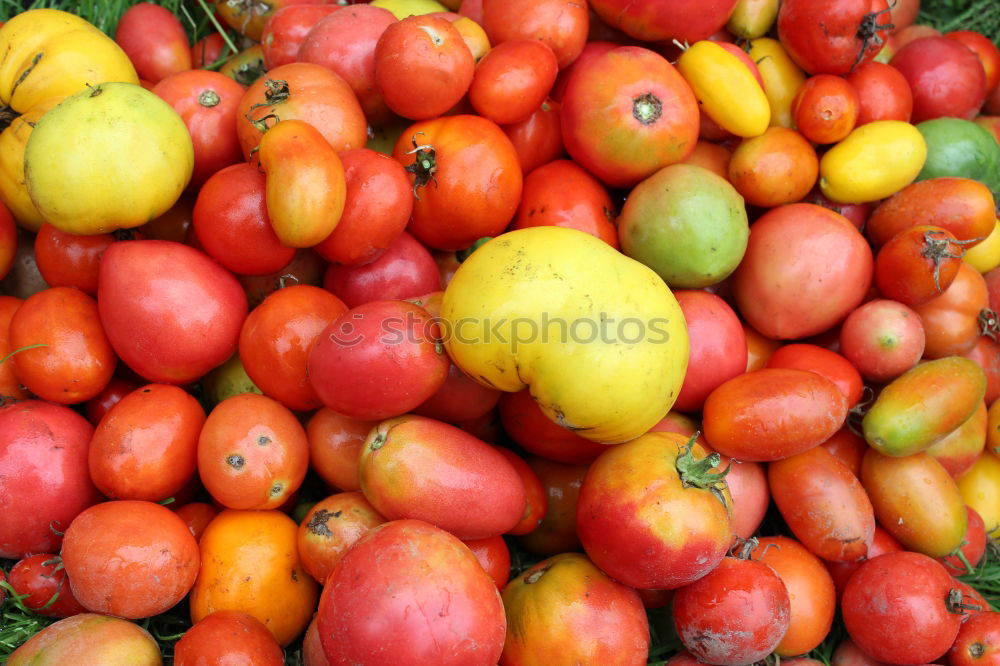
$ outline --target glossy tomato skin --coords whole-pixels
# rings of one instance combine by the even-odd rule
[[[952,576],[959,576],[969,574],[978,566],[985,553],[987,541],[985,526],[982,518],[975,509],[967,505],[966,509],[968,520],[968,527],[961,546],[960,551],[965,560],[971,565],[972,569],[967,568],[961,557],[956,553],[938,559],[945,567]]]
[[[984,89],[987,95],[994,91],[1000,81],[1000,49],[986,36],[973,30],[956,30],[944,34],[945,37],[958,41],[966,46],[975,53],[983,66],[985,75],[985,85]]]
[[[615,663],[624,666],[646,664],[649,648],[649,628],[641,600],[636,591],[610,578],[580,553],[563,553],[542,561],[523,572],[503,589],[503,600],[510,628],[500,662],[501,666],[550,662],[568,659],[577,663]]]
[[[767,472],[771,495],[781,514],[798,540],[811,552],[827,561],[842,562],[855,562],[864,558],[872,544],[876,526],[874,510],[862,484],[854,474],[821,445],[794,456],[769,464]]]
[[[731,497],[721,477],[706,475],[708,460],[701,464],[700,476],[692,468],[696,460],[704,460],[708,454],[699,445],[689,446],[687,437],[675,433],[659,432],[644,435],[627,443],[610,448],[592,463],[582,484],[577,511],[577,530],[588,556],[605,572],[621,582],[639,589],[675,589],[703,576],[722,560],[731,544],[730,509]],[[668,521],[670,525],[658,524],[658,520]]]
[[[982,331],[981,317],[989,302],[987,288],[982,275],[966,262],[961,262],[956,277],[944,293],[915,308],[922,321],[926,337],[924,357],[930,359],[940,359],[969,352],[975,345]]]
[[[814,204],[797,203],[770,210],[754,223],[745,255],[733,278],[733,288],[738,309],[748,323],[765,336],[780,339],[795,339],[817,334],[829,329],[863,301],[871,283],[874,263],[872,253],[864,238],[845,217]]]
[[[264,624],[249,614],[235,610],[218,610],[204,617],[185,632],[174,648],[174,662],[176,666],[196,666],[203,663],[223,663],[227,660],[241,660],[262,666],[279,666],[284,663],[284,655],[281,647]]]
[[[342,415],[327,407],[322,407],[313,414],[306,425],[306,429],[310,452],[310,466],[328,486],[345,491],[360,490],[357,461],[367,435],[378,422],[355,419]]]
[[[172,241],[142,240],[113,244],[104,254],[101,265],[98,293],[98,310],[109,340],[121,359],[140,376],[155,382],[182,384],[194,381],[229,358],[236,349],[239,331],[247,312],[247,298],[236,279],[202,252]]]
[[[859,476],[862,457],[868,445],[863,438],[853,432],[846,424],[845,426],[827,440],[820,445],[831,453],[834,457],[849,469],[855,476]]]
[[[422,403],[413,409],[413,413],[450,423],[459,423],[483,417],[496,406],[502,394],[499,390],[485,386],[469,377],[452,362],[446,380],[437,391]]]
[[[332,666],[362,662],[374,666],[408,663],[431,663],[443,666],[490,666],[497,663],[503,649],[506,621],[498,589],[468,548],[451,534],[418,520],[398,520],[377,527],[356,542],[327,581],[318,610],[318,628],[323,649]],[[382,628],[390,621],[395,630],[387,634]],[[372,566],[376,559],[387,566]],[[413,613],[412,608],[422,608],[423,612]]]
[[[831,380],[844,394],[849,407],[854,407],[862,397],[863,381],[856,368],[841,355],[836,352],[811,344],[800,343],[784,345],[774,352],[768,360],[767,368],[784,368],[808,370],[824,376]]]
[[[986,375],[987,385],[985,396],[985,401],[989,405],[996,401],[1000,396],[1000,344],[987,335],[983,335],[978,338],[975,346],[963,356],[977,363],[983,370]]]
[[[892,663],[931,664],[947,651],[957,636],[963,617],[961,613],[948,608],[949,593],[955,587],[950,576],[941,564],[922,554],[902,551],[884,554],[863,564],[849,581],[843,595],[841,610],[849,635],[862,650],[878,660]]]
[[[571,157],[606,184],[613,187],[631,187],[664,166],[683,161],[693,150],[697,141],[699,122],[697,102],[691,89],[674,67],[659,54],[641,47],[619,47],[592,59],[578,67],[568,82],[562,102],[561,121],[564,145]]]
[[[418,240],[435,249],[446,250],[465,249],[481,237],[498,235],[513,218],[522,192],[523,178],[516,151],[508,138],[496,124],[478,116],[459,114],[416,123],[403,131],[393,149],[392,156],[410,171],[416,199],[408,229]]]
[[[308,34],[315,25],[330,14],[342,8],[340,5],[320,4],[290,4],[275,11],[265,23],[260,40],[263,51],[265,67],[269,70],[279,66],[299,61],[298,54],[301,46]]]
[[[385,522],[385,518],[375,510],[359,491],[334,494],[319,501],[308,511],[298,526],[296,541],[298,553],[305,571],[322,585],[345,553],[357,540],[371,529]]]
[[[710,446],[721,453],[740,460],[763,461],[779,460],[812,448],[833,435],[844,424],[848,409],[847,398],[832,381],[813,372],[797,369],[768,368],[739,375],[716,388],[706,399],[703,412],[705,434]]]
[[[63,538],[49,527],[63,532],[80,512],[99,501],[102,497],[91,480],[87,467],[87,451],[94,429],[83,417],[66,407],[35,400],[26,400],[0,409],[0,474],[5,479],[0,488],[0,506],[5,518],[0,524],[0,556],[10,559],[19,559],[29,554],[57,552]]]
[[[197,471],[197,448],[198,436],[205,420],[204,410],[194,397],[179,387],[163,384],[150,384],[132,391],[115,404],[97,425],[89,450],[89,466],[91,477],[100,490],[110,499],[144,500],[158,502],[172,497],[194,478]]]
[[[868,551],[866,558],[855,562],[848,562],[824,560],[824,563],[836,586],[838,603],[850,578],[860,565],[864,562],[887,552],[893,552],[905,550],[902,545],[884,529],[880,526],[876,525],[873,539]]]
[[[100,259],[103,252],[116,238],[111,234],[81,235],[64,232],[47,223],[43,223],[35,237],[34,246],[36,264],[41,275],[51,287],[64,286],[76,287],[93,297],[97,293]]]
[[[974,52],[959,41],[942,36],[930,36],[910,42],[893,55],[890,64],[902,73],[910,85],[913,95],[912,123],[917,123],[944,116],[957,117],[969,120],[975,117],[985,101],[986,87],[985,72],[981,62]]]
[[[860,99],[857,91],[849,82],[842,77],[826,74],[820,74],[808,79],[796,95],[792,110],[798,130],[809,140],[821,144],[832,144],[846,137],[856,124],[859,115]]]
[[[441,289],[441,281],[437,265],[429,251],[410,234],[401,231],[382,253],[372,261],[361,265],[346,265],[330,264],[324,275],[323,286],[351,308],[378,300],[407,299],[423,295]]]
[[[559,68],[564,68],[574,61],[584,48],[588,37],[589,17],[587,7],[570,0],[482,0],[482,18],[476,21],[483,26],[492,45],[518,39],[535,39],[548,45],[556,55]],[[466,8],[462,6],[461,11],[466,12]]]
[[[506,125],[501,128],[510,140],[515,149],[523,174],[527,175],[537,168],[564,156],[560,117],[561,111],[561,103],[547,97],[542,103],[526,120]]]
[[[937,459],[953,478],[957,479],[972,467],[983,452],[986,444],[988,428],[988,413],[985,401],[981,402],[973,414],[964,422],[943,438],[924,450],[927,454]]]
[[[82,613],[49,625],[30,638],[11,654],[7,664],[11,666],[23,666],[43,660],[52,663],[112,663],[116,661],[144,666],[155,666],[162,663],[159,645],[150,633],[135,623],[124,619],[93,613]]]
[[[875,284],[881,295],[912,307],[921,305],[945,292],[957,274],[964,250],[956,241],[955,236],[945,229],[927,225],[920,225],[902,231],[887,242],[878,252],[875,263]]]
[[[461,539],[477,539],[505,534],[521,521],[526,507],[525,487],[513,465],[494,448],[456,427],[425,417],[409,415],[380,422],[369,434],[359,458],[359,478],[362,491],[375,508],[389,520],[412,518],[428,522],[448,531]]]
[[[736,147],[728,166],[728,178],[747,203],[761,207],[769,208],[801,201],[816,184],[819,171],[819,161],[814,147],[800,132],[784,127],[769,127],[763,134],[745,140]]]
[[[887,299],[875,299],[860,306],[849,314],[841,326],[839,338],[841,352],[858,370],[866,380],[882,383],[891,381],[916,365],[923,355],[925,344],[925,333],[919,315],[910,308],[900,303]]]
[[[954,642],[947,655],[948,662],[954,666],[973,666],[977,664],[991,663],[997,659],[1000,648],[1000,613],[991,611],[974,614],[964,621]]]
[[[123,13],[117,26],[114,38],[131,60],[139,77],[154,84],[175,73],[191,69],[192,65],[190,47],[184,27],[177,16],[167,9],[151,2],[143,2],[132,6]]]
[[[496,450],[514,467],[521,479],[525,489],[526,504],[521,520],[506,533],[512,535],[521,535],[530,533],[535,530],[546,516],[547,510],[546,491],[536,472],[532,468],[523,458],[513,451],[502,446],[496,446]]]
[[[577,503],[582,482],[588,468],[586,465],[572,465],[555,462],[534,456],[528,456],[527,461],[532,470],[537,474],[545,492],[546,504],[545,515],[538,527],[530,533],[516,537],[518,544],[531,552],[547,556],[580,549],[581,545],[577,534],[576,523]]]
[[[729,305],[718,296],[699,290],[676,290],[674,294],[683,312],[691,340],[691,351],[684,382],[672,408],[681,411],[699,411],[709,394],[720,385],[745,371],[747,363],[747,347],[745,334],[738,318]]]
[[[756,560],[726,557],[707,575],[676,591],[673,603],[674,623],[679,637],[685,648],[703,662],[725,666],[753,663],[774,651],[787,631],[790,620],[790,604],[788,592],[781,580],[768,565]],[[703,640],[706,635],[718,637],[714,640]]]
[[[558,70],[557,58],[551,48],[537,40],[509,40],[495,46],[478,62],[469,90],[469,101],[479,114],[501,125],[524,121],[542,104],[555,81]]]
[[[859,106],[856,125],[861,125],[878,120],[898,120],[909,122],[912,114],[913,98],[908,82],[901,72],[885,63],[872,61],[864,64],[847,75],[846,79],[858,92]]]
[[[626,2],[622,0],[597,0],[591,3],[595,12],[603,21],[633,38],[645,41],[670,41],[675,40],[692,43],[707,38],[721,29],[726,23],[737,3],[732,0],[713,0],[709,2],[695,2],[688,0],[673,0],[667,3],[645,0],[638,2]]]
[[[824,74],[844,75],[875,57],[887,37],[891,18],[885,0],[841,0],[825,3],[814,3],[808,0],[791,0],[782,4],[778,14],[777,27],[779,38],[797,64],[810,74]]]
[[[60,559],[56,554],[36,554],[21,559],[10,569],[8,581],[17,595],[29,595],[21,601],[27,608],[47,617],[63,618],[86,612],[83,606],[78,602],[73,594]]]
[[[498,589],[502,591],[509,579],[511,564],[510,552],[505,540],[501,535],[482,539],[463,541],[476,557],[479,563],[494,581]]]

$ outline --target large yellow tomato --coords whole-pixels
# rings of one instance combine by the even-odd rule
[[[651,269],[623,255],[591,235],[573,229],[549,226],[511,231],[495,238],[474,251],[460,266],[445,291],[442,307],[442,334],[451,359],[471,377],[504,391],[518,391],[526,387],[550,419],[586,438],[613,444],[640,436],[664,416],[674,403],[685,375],[689,352],[687,329],[681,309],[667,286]]]
[[[852,130],[850,134],[825,153],[820,162],[820,188],[824,195],[835,202],[855,204],[876,201],[890,196],[913,182],[922,168],[927,156],[927,145],[921,133],[911,123],[895,120],[882,120],[865,124]]]
[[[184,122],[169,104],[139,85],[127,83],[104,83],[72,95],[44,115],[35,126],[25,149],[25,179],[32,201],[48,222],[62,231],[77,234],[93,234],[140,226],[163,214],[173,206],[190,180],[193,167],[193,145]]]
[[[52,9],[34,9],[16,15],[0,27],[0,108],[0,199],[7,205],[20,225],[30,230],[36,231],[44,220],[33,204],[25,188],[23,165],[24,149],[33,127],[46,111],[68,96],[93,85],[109,81],[117,81],[138,84],[138,77],[127,55],[113,40],[82,18],[64,11]]]

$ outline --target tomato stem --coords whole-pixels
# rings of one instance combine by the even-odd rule
[[[977,604],[969,604],[963,603],[963,594],[960,588],[950,588],[946,598],[946,605],[949,613],[958,614],[964,614],[968,611],[980,611],[984,610]]]
[[[998,342],[998,334],[1000,334],[1000,318],[995,311],[989,308],[984,308],[979,312],[978,319],[981,335],[985,335],[995,342]]]
[[[417,135],[424,132],[418,132],[411,137],[413,148],[405,154],[414,156],[414,161],[404,169],[415,176],[413,187],[414,197],[419,200],[418,188],[426,186],[429,181],[433,181],[437,185],[435,176],[438,166],[436,162],[436,151],[431,144],[418,144],[416,140]]]
[[[663,114],[662,101],[651,92],[648,92],[633,99],[633,117],[643,125],[650,125],[656,122]]]
[[[676,459],[675,467],[683,488],[693,487],[708,490],[729,510],[730,508],[724,493],[727,488],[725,477],[731,469],[731,465],[721,472],[712,471],[722,462],[719,454],[714,452],[707,456],[697,459],[693,456],[692,449],[700,433],[696,431],[683,447]]]
[[[873,43],[879,47],[885,42],[878,34],[879,30],[888,32],[894,29],[895,26],[891,23],[879,24],[878,20],[881,15],[891,11],[891,7],[887,7],[886,9],[875,12],[869,12],[862,19],[856,34],[856,38],[861,40],[861,45],[854,63],[853,63],[849,72],[853,72],[858,65],[862,62],[869,47]]]

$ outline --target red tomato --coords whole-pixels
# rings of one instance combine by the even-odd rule
[[[457,104],[467,92],[473,79],[475,64],[472,54],[458,30],[444,18],[422,15],[411,15],[386,27],[379,38],[375,48],[375,84],[390,110],[403,117],[414,120],[424,120],[439,116]]]
[[[955,588],[951,577],[941,564],[922,554],[904,551],[884,554],[861,565],[849,581],[843,595],[841,607],[843,618],[849,635],[862,650],[878,660],[896,663],[927,664],[942,656],[954,642],[964,617],[950,602],[951,590]]]
[[[85,407],[87,420],[96,427],[105,414],[126,395],[139,388],[142,384],[134,379],[115,376],[98,395],[86,402]]]
[[[707,2],[699,2],[692,0],[672,0],[666,4],[651,0],[641,0],[637,2],[627,2],[623,0],[595,0],[591,4],[595,13],[606,23],[633,38],[645,41],[667,41],[676,40],[691,43],[707,38],[724,26],[736,4],[735,0],[711,0]]]
[[[548,418],[531,396],[528,388],[518,392],[502,394],[499,403],[500,416],[505,432],[516,442],[528,452],[553,461],[571,464],[584,464],[589,463],[605,450],[607,446],[584,438]]]
[[[868,447],[867,443],[864,438],[854,433],[849,427],[845,426],[823,443],[821,445],[850,470],[857,478],[860,474],[861,462],[865,451]]]
[[[251,309],[258,306],[267,296],[276,291],[291,285],[304,285],[321,286],[324,272],[327,266],[327,262],[310,248],[298,250],[288,264],[277,271],[261,276],[255,276],[237,275],[237,279],[245,292]]]
[[[501,396],[501,391],[484,385],[472,379],[452,363],[449,368],[447,378],[440,388],[430,397],[412,410],[416,414],[455,424],[480,418],[490,412],[497,404]]]
[[[987,386],[984,399],[987,404],[991,404],[1000,397],[1000,344],[988,335],[982,335],[978,339],[974,347],[969,351],[963,354],[964,357],[974,361],[983,369],[987,379]]]
[[[716,295],[698,290],[678,290],[674,293],[683,312],[691,340],[688,372],[672,409],[689,412],[700,410],[709,394],[721,384],[745,372],[747,363],[747,346],[745,334],[738,318],[729,305]]]
[[[1000,81],[1000,49],[984,35],[978,32],[970,30],[958,30],[943,34],[946,37],[958,41],[963,44],[975,53],[979,59],[983,67],[985,75],[985,85],[984,92],[988,95],[995,89]]]
[[[540,166],[564,156],[560,119],[561,104],[552,99],[547,98],[526,120],[501,127],[515,148],[523,174],[527,175]]]
[[[73,593],[83,606],[91,611],[131,619],[151,617],[169,609],[186,596],[193,586],[199,570],[200,558],[198,544],[184,522],[168,509],[152,502],[120,500],[101,503],[87,509],[74,519],[66,531],[61,554]]]
[[[577,531],[587,554],[604,572],[623,583],[639,589],[676,589],[698,579],[716,567],[726,554],[733,539],[729,521],[731,498],[722,476],[714,466],[719,460],[688,438],[677,433],[657,432],[609,448],[591,464],[581,487],[577,510]]]
[[[858,229],[862,230],[872,209],[872,204],[867,202],[858,204],[843,204],[834,202],[823,195],[818,187],[814,187],[802,202],[815,204],[831,210],[842,215],[846,218]]]
[[[344,554],[356,541],[370,530],[387,520],[376,511],[359,491],[335,494],[320,500],[308,512],[299,524],[296,538],[299,556],[306,572],[322,585]]]
[[[753,224],[746,252],[733,277],[733,289],[739,310],[750,325],[766,336],[781,339],[795,339],[821,333],[840,321],[864,299],[871,283],[874,264],[871,250],[864,238],[845,217],[814,204],[791,204],[768,211]]]
[[[174,647],[174,666],[195,666],[206,663],[251,663],[257,666],[281,666],[285,663],[282,649],[266,626],[261,621],[246,613],[238,610],[217,610],[205,616],[188,629]]]
[[[428,250],[410,234],[400,231],[385,251],[372,261],[361,265],[343,265],[331,264],[325,271],[323,287],[338,297],[349,307],[355,307],[378,300],[407,299],[424,295],[442,289],[441,279],[436,262]]]
[[[582,482],[588,468],[586,465],[572,465],[560,463],[529,455],[527,462],[539,477],[545,491],[546,499],[545,515],[538,527],[530,533],[516,537],[518,544],[529,551],[547,556],[580,549],[581,545],[577,533],[577,503]]]
[[[340,75],[354,91],[368,121],[373,126],[382,126],[393,117],[375,83],[375,47],[379,38],[388,26],[396,22],[396,18],[386,9],[365,4],[347,6],[317,22],[306,36],[299,49],[297,56],[298,61],[321,65]]]
[[[505,41],[493,47],[478,63],[469,89],[469,100],[478,114],[500,125],[525,121],[536,111],[545,99],[554,83],[558,70],[556,57],[551,48],[542,41],[527,39]]]
[[[573,72],[590,60],[622,45],[619,41],[589,39],[583,47],[578,57],[565,66],[561,66],[557,78],[550,95],[553,100],[560,102],[562,101],[567,83]]]
[[[908,81],[898,69],[881,62],[867,62],[847,75],[847,81],[857,90],[859,105],[856,125],[860,126],[878,120],[898,120],[909,123],[912,112],[913,98]]]
[[[511,567],[511,559],[509,550],[503,537],[498,535],[481,539],[464,541],[465,545],[471,550],[484,570],[490,575],[499,590],[503,590],[508,581]]]
[[[210,176],[224,167],[241,162],[243,158],[236,130],[236,111],[245,89],[234,80],[217,72],[206,70],[186,70],[165,78],[155,85],[152,91],[173,107],[184,121],[193,142],[195,162],[189,188],[196,192]]]
[[[756,560],[726,557],[707,575],[676,591],[673,603],[674,624],[682,644],[701,661],[722,666],[736,666],[756,662],[773,652],[789,628],[790,616],[789,595],[781,579],[768,565]],[[715,640],[703,640],[705,635],[714,636]]]
[[[374,261],[386,251],[405,229],[413,208],[413,198],[407,174],[400,164],[388,156],[366,148],[342,152],[339,156],[343,165],[347,189],[344,210],[334,231],[314,248],[326,260],[346,266],[359,266]]]
[[[140,240],[114,244],[106,250],[101,263],[98,294],[98,311],[109,340],[121,359],[142,377],[155,382],[181,384],[192,382],[230,358],[236,349],[239,332],[247,311],[247,299],[236,279],[202,252],[172,241]]]
[[[482,25],[494,47],[506,41],[526,39],[537,40],[549,46],[556,56],[559,69],[563,68],[574,61],[584,47],[587,40],[589,21],[587,6],[568,0],[482,0],[482,19],[476,21]]]
[[[560,159],[548,163],[535,169],[525,177],[520,204],[510,229],[549,225],[569,227],[590,233],[616,248],[618,247],[618,233],[614,223],[615,218],[614,205],[605,187],[595,178],[571,160]]]
[[[840,345],[842,354],[856,367],[865,379],[881,383],[889,382],[917,364],[925,350],[925,334],[923,324],[918,314],[903,304],[888,299],[875,299],[860,306],[849,314],[840,329]]]
[[[766,367],[808,370],[824,376],[835,384],[844,393],[849,408],[855,406],[861,398],[863,390],[863,382],[858,370],[842,355],[824,348],[809,344],[789,344],[778,348],[769,358]]]
[[[983,519],[972,507],[966,506],[968,518],[968,527],[961,546],[956,553],[938,559],[953,576],[972,574],[984,555],[987,545],[986,532]]]
[[[840,0],[818,3],[811,0],[785,0],[779,9],[777,21],[778,38],[794,61],[808,73],[843,75],[872,60],[881,48],[891,26],[889,7],[885,0]]]
[[[107,247],[116,240],[115,235],[111,234],[78,235],[64,232],[47,223],[43,223],[34,240],[35,259],[40,273],[48,285],[54,287],[76,287],[90,296],[96,296],[101,255]]]
[[[101,420],[94,433],[89,450],[89,466],[91,478],[104,495],[112,499],[144,500],[158,502],[174,496],[193,480],[197,471],[197,455],[198,437],[205,420],[204,410],[195,398],[182,389],[171,385],[151,384],[131,392],[114,405]]]
[[[641,47],[621,47],[595,57],[578,67],[568,82],[562,103],[561,121],[564,145],[572,158],[611,187],[631,187],[664,166],[683,161],[693,150],[697,140],[699,123],[698,104],[690,87],[673,66],[659,54]]]
[[[306,429],[310,452],[310,466],[329,486],[345,491],[360,490],[357,461],[367,435],[378,422],[355,419],[340,414],[327,407],[322,407],[314,413],[308,422]]]
[[[957,40],[941,36],[933,36],[915,40],[902,47],[893,55],[890,64],[902,73],[909,83],[913,96],[912,122],[917,123],[944,116],[960,117],[969,120],[975,117],[984,103],[986,92],[986,76],[981,62],[976,53]]]
[[[792,112],[796,126],[801,134],[814,143],[823,144],[835,143],[846,137],[857,123],[861,101],[858,93],[852,85],[842,77],[829,74],[818,74],[806,80],[796,95],[792,105]]]
[[[888,552],[896,552],[904,550],[903,546],[885,530],[880,526],[876,524],[873,538],[866,557],[862,560],[851,562],[824,560],[824,563],[836,586],[838,602],[842,595],[845,587],[853,574],[862,563]]]
[[[116,28],[114,39],[131,60],[139,77],[154,84],[171,75],[192,68],[190,45],[183,25],[178,17],[168,9],[151,2],[142,2],[131,6],[122,14]]]
[[[522,519],[507,533],[513,535],[520,535],[527,534],[535,530],[546,516],[547,508],[545,490],[537,474],[523,458],[514,452],[499,445],[496,450],[514,467],[521,479],[525,489],[526,505]]]
[[[982,401],[972,415],[963,423],[939,440],[924,450],[930,456],[936,459],[954,479],[958,479],[976,463],[985,448],[988,429],[988,416],[986,402]]]
[[[884,662],[878,661],[864,652],[847,636],[839,644],[831,657],[831,666],[883,666]]]
[[[922,321],[926,338],[924,358],[933,359],[966,353],[974,347],[982,331],[981,312],[989,306],[988,293],[984,278],[967,262],[960,262],[958,273],[952,283],[943,294],[914,309]]]
[[[522,192],[523,178],[516,151],[508,138],[496,124],[479,116],[460,114],[416,123],[402,132],[393,149],[393,155],[410,173],[416,199],[408,229],[418,240],[435,249],[446,250],[465,249],[482,237],[499,235],[514,216]]]
[[[175,514],[183,520],[194,537],[199,541],[206,528],[219,511],[214,505],[203,502],[189,502],[175,509]]]
[[[86,612],[85,608],[77,601],[66,578],[66,573],[59,556],[51,554],[37,554],[23,558],[11,567],[8,581],[16,595],[28,595],[20,601],[27,608],[41,615],[49,617],[62,618]]]
[[[265,67],[270,70],[279,66],[299,61],[298,55],[300,47],[313,27],[324,18],[342,8],[336,4],[292,4],[276,10],[268,19],[263,28],[260,41],[262,47]]]
[[[876,254],[874,280],[881,295],[912,307],[919,306],[942,294],[950,286],[958,272],[964,250],[952,233],[943,228],[927,225],[919,225],[901,231],[890,239]]]
[[[956,638],[947,655],[948,663],[954,666],[972,666],[991,663],[995,662],[1000,656],[1000,613],[989,611],[974,614],[963,622]]]
[[[318,628],[324,652],[332,664],[359,662],[376,666],[425,663],[440,666],[491,666],[497,663],[503,648],[506,629],[504,610],[496,585],[479,564],[472,552],[455,537],[420,520],[397,520],[375,528],[354,544],[328,579],[319,604]],[[391,566],[372,566],[375,561],[388,562]],[[385,633],[386,622],[391,624],[393,631]]]
[[[309,351],[322,331],[333,321],[349,309],[342,301],[328,291],[309,285],[292,285],[270,294],[260,305],[250,312],[241,329],[239,344],[239,355],[248,376],[264,394],[280,402],[290,409],[306,412],[322,405],[312,386],[307,375],[307,362]]]
[[[202,68],[211,65],[221,58],[224,52],[227,48],[223,35],[218,32],[214,32],[197,41],[191,48],[192,68]]]
[[[229,271],[246,275],[264,275],[280,270],[291,262],[295,255],[295,249],[282,244],[274,230],[267,212],[265,192],[266,176],[257,168],[241,161],[216,172],[200,187],[193,214],[193,228],[201,248]]]

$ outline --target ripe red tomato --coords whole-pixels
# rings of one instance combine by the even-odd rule
[[[140,382],[129,378],[114,376],[105,388],[96,396],[85,403],[86,418],[96,427],[105,414],[126,395],[142,386]]]
[[[484,570],[490,575],[499,590],[503,590],[509,579],[511,566],[510,552],[504,538],[497,536],[474,540],[464,540],[465,545],[471,550]]]
[[[890,65],[900,71],[909,83],[913,96],[913,109],[911,121],[917,123],[944,116],[951,116],[972,120],[983,105],[986,93],[986,75],[982,64],[976,53],[957,40],[941,36],[930,36],[910,42],[898,50],[890,61]]]
[[[472,379],[453,363],[449,367],[447,378],[440,388],[430,397],[411,411],[416,414],[455,424],[481,418],[490,412],[497,404],[501,396],[501,391],[484,385]]]
[[[979,32],[971,30],[958,30],[945,33],[944,37],[958,41],[966,46],[976,54],[984,68],[985,78],[985,86],[984,91],[988,95],[995,89],[1000,81],[1000,49],[988,38]]]
[[[545,515],[538,527],[530,533],[516,537],[518,544],[531,552],[547,556],[580,549],[581,545],[577,534],[576,523],[576,510],[579,493],[583,479],[588,469],[587,465],[572,465],[555,462],[534,456],[528,456],[527,462],[537,475],[545,491],[546,501]]]
[[[902,545],[884,529],[876,524],[872,542],[868,549],[868,553],[865,559],[853,562],[824,560],[824,563],[836,586],[838,602],[842,596],[844,590],[853,573],[866,561],[888,552],[895,552],[904,550]]]
[[[384,251],[372,261],[356,265],[331,264],[326,270],[323,282],[324,288],[339,298],[349,307],[355,307],[378,300],[409,299],[440,290],[442,286],[438,266],[430,252],[410,234],[400,231]]]
[[[883,62],[868,62],[855,69],[845,78],[857,90],[859,105],[856,125],[860,126],[878,120],[898,120],[909,123],[912,114],[913,98],[909,83],[899,70]]]
[[[140,78],[154,84],[171,75],[192,68],[191,50],[184,27],[179,18],[167,8],[151,2],[141,2],[130,7],[123,13],[117,25],[114,39],[131,60]]]
[[[868,447],[867,442],[860,436],[855,433],[846,425],[820,445],[831,453],[834,457],[848,468],[856,477],[860,475],[860,468],[864,452]]]
[[[919,664],[933,663],[947,651],[957,636],[964,615],[955,607],[951,591],[957,588],[945,568],[928,556],[912,552],[903,551],[886,553],[862,564],[848,582],[842,597],[841,610],[848,634],[862,650],[880,661]]]
[[[222,609],[211,613],[198,621],[188,629],[174,647],[174,666],[196,666],[200,664],[236,662],[250,663],[260,666],[280,666],[284,664],[284,655],[282,649],[266,626],[258,619],[242,611]]]
[[[537,168],[559,158],[564,155],[560,121],[561,103],[548,97],[526,120],[506,125],[501,128],[508,137],[515,149],[523,174],[527,175]]]
[[[12,566],[9,573],[8,581],[16,595],[28,595],[20,601],[27,608],[41,615],[49,617],[62,618],[86,612],[85,608],[76,600],[66,576],[60,556],[52,554],[37,554],[25,557]]]
[[[988,292],[983,277],[968,263],[960,262],[957,274],[951,285],[940,295],[913,309],[921,318],[926,338],[924,357],[930,359],[943,358],[948,356],[965,354],[974,347],[982,331],[981,313],[989,306]]]
[[[542,41],[527,39],[505,41],[493,47],[478,63],[468,92],[470,102],[478,114],[500,125],[525,121],[536,111],[545,99],[554,83],[558,70],[555,53]]]
[[[841,352],[859,371],[866,380],[882,383],[890,381],[916,365],[924,353],[925,339],[923,324],[918,314],[903,304],[887,299],[875,299],[860,306],[851,312],[842,324],[839,337]]]
[[[690,355],[687,373],[673,408],[680,411],[699,411],[710,393],[726,381],[745,372],[747,363],[747,347],[745,334],[738,318],[729,305],[718,296],[699,290],[678,290],[674,292],[682,311],[688,328],[690,340]]]
[[[799,132],[809,140],[821,144],[830,144],[835,143],[846,137],[855,126],[859,117],[860,98],[855,88],[842,77],[828,74],[818,74],[806,80],[796,94],[792,107],[792,113]]]
[[[736,4],[735,0],[712,0],[705,2],[690,0],[671,0],[665,3],[654,0],[641,0],[637,2],[627,2],[623,0],[595,0],[591,4],[595,13],[606,23],[633,38],[645,41],[664,41],[669,43],[673,40],[691,43],[708,38],[724,27]]]
[[[886,0],[838,0],[818,3],[811,0],[785,0],[778,11],[777,26],[779,40],[793,60],[808,73],[843,75],[872,60],[882,47],[890,29],[891,18]]]
[[[314,413],[307,424],[306,429],[310,452],[310,466],[330,487],[345,491],[360,490],[357,461],[366,438],[371,429],[376,425],[378,421],[360,420],[342,415],[327,407],[322,407]]]
[[[766,367],[808,370],[824,376],[835,384],[844,394],[849,408],[854,407],[862,397],[863,389],[862,379],[857,369],[842,355],[816,345],[799,343],[781,346],[769,357]]]
[[[881,295],[912,307],[919,306],[944,293],[954,280],[958,272],[964,250],[951,232],[943,228],[927,225],[919,225],[901,231],[890,239],[877,253],[875,261],[874,281]]]
[[[218,32],[213,32],[197,41],[191,48],[192,68],[198,69],[211,65],[221,58],[223,52],[226,48],[225,40],[222,34]]]
[[[306,572],[322,585],[348,549],[362,536],[387,520],[375,510],[361,492],[354,491],[334,494],[319,501],[309,510],[299,524],[296,539],[299,556]]]
[[[953,666],[972,666],[994,662],[998,658],[1000,649],[1000,613],[991,611],[975,613],[963,622],[953,644],[947,654],[947,661]]]
[[[981,335],[972,349],[962,355],[974,361],[983,369],[987,379],[987,386],[984,399],[987,405],[991,404],[1000,397],[1000,344],[989,335]]]
[[[108,246],[116,240],[113,234],[82,235],[66,233],[47,223],[43,223],[35,237],[34,243],[35,259],[39,272],[49,286],[56,287],[76,287],[90,296],[96,296],[101,255]]]
[[[501,421],[505,432],[517,443],[528,452],[552,461],[576,465],[589,463],[606,449],[605,445],[586,439],[548,418],[531,396],[528,388],[518,392],[503,394],[498,402]]]
[[[263,28],[260,41],[262,47],[265,67],[270,70],[279,66],[299,61],[298,55],[300,47],[314,26],[323,19],[342,7],[337,4],[290,4],[275,11],[268,19]]]
[[[496,46],[506,41],[526,39],[538,40],[549,46],[556,56],[560,70],[573,62],[580,53],[587,41],[589,22],[588,7],[572,0],[482,0],[482,18],[476,21],[481,24],[488,35],[490,44]],[[467,11],[463,5],[461,12]]]

